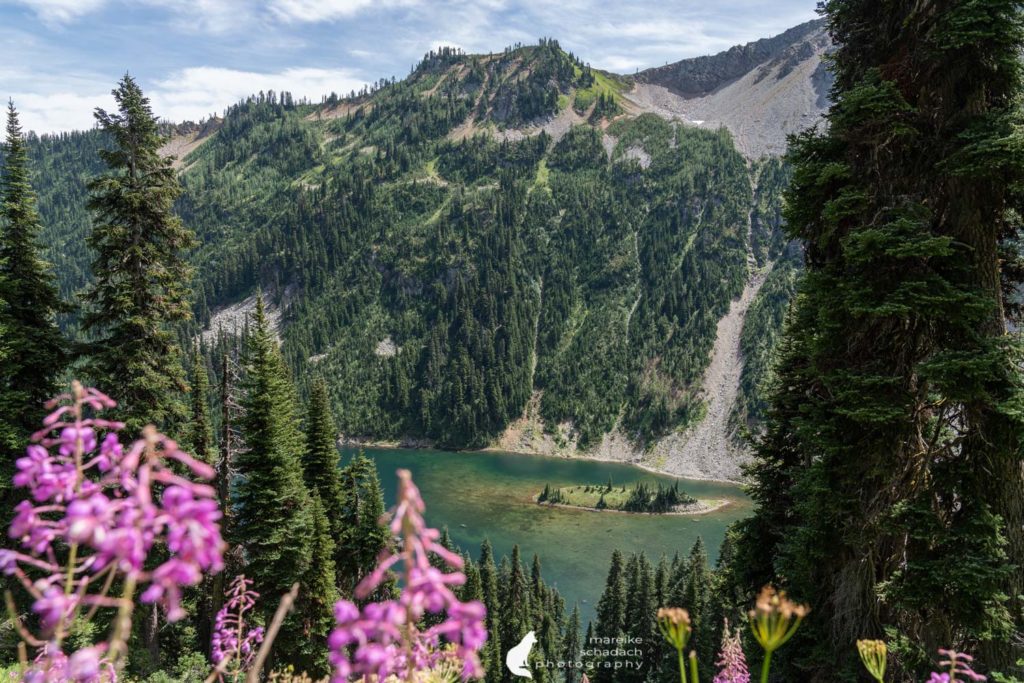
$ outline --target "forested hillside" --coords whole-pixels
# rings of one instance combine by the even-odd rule
[[[417,438],[456,448],[490,445],[530,407],[555,448],[593,449],[611,431],[638,450],[702,417],[701,381],[715,342],[716,326],[756,269],[786,263],[755,303],[743,351],[757,360],[744,376],[738,418],[758,416],[756,389],[791,289],[790,261],[782,259],[777,200],[786,176],[779,161],[751,162],[738,152],[728,131],[704,129],[638,112],[623,95],[633,86],[627,79],[594,70],[546,39],[539,44],[476,57],[447,50],[429,54],[404,81],[382,81],[372,89],[310,105],[285,95],[264,92],[233,107],[195,140],[195,128],[170,129],[185,191],[176,208],[201,245],[194,252],[197,333],[232,321],[233,307],[261,288],[279,322],[285,356],[299,379],[323,373],[344,434],[375,439]],[[31,147],[49,251],[66,297],[85,285],[90,257],[81,238],[88,232],[84,180],[94,173],[101,132],[34,138]]]

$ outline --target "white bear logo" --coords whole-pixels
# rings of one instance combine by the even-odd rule
[[[510,672],[516,675],[532,679],[532,675],[527,667],[527,663],[530,652],[537,639],[534,631],[530,631],[525,635],[520,643],[508,651],[506,658],[506,665]]]

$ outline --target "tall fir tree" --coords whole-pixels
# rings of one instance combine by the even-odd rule
[[[614,639],[620,637],[625,627],[626,589],[625,579],[626,571],[622,553],[616,548],[612,554],[605,587],[596,607],[596,623],[594,627],[594,637],[600,639]],[[609,667],[597,666],[591,679],[597,683],[611,683],[614,679],[615,671]]]
[[[306,485],[312,491],[316,491],[320,497],[331,525],[331,532],[334,538],[341,539],[345,533],[343,513],[344,496],[337,444],[337,428],[331,409],[327,385],[323,377],[317,377],[313,382],[305,425],[306,445],[303,462]]]
[[[756,516],[744,528],[736,559],[753,563],[745,571],[755,582],[782,577],[794,597],[809,602],[815,610],[788,653],[811,652],[785,672],[787,679],[833,680],[858,670],[857,656],[848,645],[858,638],[890,636],[890,667],[896,677],[922,672],[938,646],[977,652],[979,669],[1011,663],[1021,654],[1024,584],[1024,527],[1019,352],[1005,325],[1019,281],[1018,231],[1024,173],[1020,110],[1022,22],[1020,2],[878,2],[867,0],[830,0],[822,6],[837,48],[832,58],[835,81],[827,125],[794,139],[790,154],[794,170],[785,213],[790,235],[804,242],[807,268],[786,333],[765,434],[753,469]]]
[[[93,229],[86,242],[96,255],[91,267],[94,280],[84,295],[87,306],[82,325],[90,337],[89,362],[92,378],[101,388],[115,385],[120,416],[133,434],[149,422],[172,432],[186,420],[187,411],[182,398],[187,386],[175,327],[191,317],[189,304],[191,272],[184,255],[195,243],[194,238],[173,212],[173,203],[182,192],[171,161],[159,153],[164,141],[148,99],[134,80],[126,74],[112,93],[119,109],[112,113],[97,108],[95,118],[114,146],[99,152],[109,171],[89,182],[90,198],[87,205],[93,215]]]
[[[624,669],[616,674],[616,680],[625,683],[643,683],[654,670],[654,647],[660,636],[656,631],[656,625],[654,619],[657,607],[654,598],[654,579],[649,561],[644,554],[640,553],[631,557],[627,572],[628,580],[624,614],[624,632],[637,640],[636,648],[641,650],[642,654],[634,660],[642,663],[643,667]]]
[[[473,601],[478,601],[483,602],[483,590],[479,566],[466,555],[463,555],[466,580],[459,592],[459,599],[464,602]]]
[[[528,631],[532,630],[530,590],[529,581],[523,566],[519,546],[514,545],[509,563],[507,580],[502,582],[503,593],[501,599],[500,639],[503,646],[502,663],[508,649],[517,645]],[[510,683],[514,680],[514,675],[505,668],[503,680]]]
[[[504,669],[501,657],[503,651],[501,643],[500,624],[501,625],[498,571],[494,561],[492,546],[489,539],[485,538],[481,545],[479,560],[478,564],[481,578],[482,599],[487,610],[486,623],[488,634],[488,640],[484,650],[483,659],[486,673],[485,677],[486,683],[496,683],[502,679]]]
[[[0,328],[4,334],[0,353],[0,450],[2,454],[1,487],[8,487],[13,468],[13,461],[23,453],[29,435],[36,430],[44,411],[44,404],[55,392],[55,380],[64,369],[67,359],[65,343],[54,318],[63,308],[49,265],[41,258],[39,240],[42,227],[36,205],[36,196],[32,188],[27,147],[13,102],[8,104],[6,124],[6,136],[3,146],[3,167],[0,171]]]
[[[212,430],[209,407],[209,378],[201,349],[195,344],[191,354],[190,418],[187,427],[187,448],[192,455],[206,463],[213,465],[218,458]],[[204,646],[209,642],[211,630],[217,612],[222,604],[223,578],[206,576],[196,592],[195,600],[196,618],[196,630],[199,641]]]
[[[579,683],[583,670],[575,665],[582,664],[582,655],[583,645],[581,641],[581,622],[578,602],[575,604],[566,625],[563,640],[562,660],[567,666],[565,673],[565,683]]]
[[[390,532],[379,522],[385,511],[382,491],[375,464],[363,451],[354,455],[351,460],[341,471],[343,494],[343,508],[342,523],[345,533],[337,557],[340,586],[344,592],[350,593],[360,579],[373,570],[381,551],[390,543]],[[390,583],[383,587],[382,595],[390,590]]]
[[[247,563],[246,574],[254,580],[254,587],[263,596],[267,610],[272,612],[279,596],[287,592],[293,584],[305,580],[310,569],[315,527],[310,497],[304,484],[301,460],[305,445],[297,411],[297,396],[264,309],[263,300],[259,296],[252,319],[244,353],[240,428],[245,446],[235,457],[238,477],[235,486],[232,540],[244,549]],[[283,642],[298,643],[302,637],[302,627],[297,618],[288,618],[282,631]]]
[[[187,429],[190,452],[196,457],[209,464],[214,464],[217,459],[216,445],[214,440],[209,405],[209,376],[201,349],[197,345],[192,349],[191,357],[190,416]]]
[[[223,514],[221,521],[222,534],[228,539],[233,538],[234,512],[231,499],[231,484],[236,472],[235,457],[240,449],[240,437],[237,424],[240,407],[237,394],[239,383],[237,361],[237,339],[233,338],[229,341],[222,339],[223,345],[219,364],[218,399],[220,410],[219,440],[217,447],[215,485],[218,501]],[[215,628],[214,619],[224,603],[225,575],[235,575],[243,571],[244,563],[239,546],[230,547],[225,559],[225,570],[214,575],[211,583],[210,596],[210,629]]]
[[[540,556],[536,553],[534,553],[531,564],[530,581],[531,598],[538,612],[543,612],[545,605],[545,587],[542,576]]]
[[[336,584],[336,572],[334,563],[335,547],[328,517],[324,506],[318,494],[313,491],[311,498],[310,516],[312,521],[312,532],[309,568],[302,580],[295,615],[302,627],[293,631],[301,635],[300,641],[291,644],[299,653],[301,664],[299,668],[317,680],[330,674],[328,655],[327,638],[334,624],[333,607],[340,597]],[[286,648],[290,645],[283,642],[282,646]]]
[[[707,553],[702,537],[698,536],[691,549],[688,559],[683,566],[685,573],[677,584],[671,601],[689,610],[693,632],[689,648],[696,651],[700,661],[712,662],[718,645],[720,626],[714,620],[716,610],[713,603],[714,577],[709,565]]]
[[[672,569],[667,557],[663,553],[655,570],[653,581],[652,594],[655,609],[670,606],[670,588],[672,577]],[[657,637],[651,649],[649,680],[660,681],[667,679],[667,671],[671,671],[675,674],[676,660],[667,657],[668,652],[671,648],[663,638]]]

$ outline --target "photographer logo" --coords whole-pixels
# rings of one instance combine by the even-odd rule
[[[515,675],[532,679],[532,675],[528,668],[527,661],[532,648],[537,639],[534,631],[530,631],[523,638],[520,643],[508,651],[505,663],[510,672]]]

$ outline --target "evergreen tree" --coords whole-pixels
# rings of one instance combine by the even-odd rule
[[[591,654],[583,656],[584,662],[584,668],[580,678],[582,682],[585,676],[588,681],[593,674],[593,667],[598,659]],[[594,630],[592,621],[588,621],[587,627],[583,642],[583,647],[585,653],[594,647]]]
[[[690,614],[693,631],[689,647],[697,652],[700,661],[713,662],[718,642],[719,625],[714,623],[714,606],[712,602],[712,594],[714,586],[713,577],[709,567],[707,553],[702,539],[699,535],[691,549],[688,561],[684,564],[685,574],[676,587],[676,591],[671,600],[675,605],[685,607]]]
[[[273,611],[277,597],[287,592],[295,582],[303,582],[309,570],[315,528],[309,495],[303,483],[301,459],[305,444],[299,426],[296,394],[265,314],[263,299],[259,297],[245,347],[241,430],[246,448],[236,457],[238,476],[234,506],[233,541],[244,548],[247,562],[246,574],[254,579],[254,588],[262,595],[269,613]],[[281,635],[286,642],[297,643],[302,635],[297,619],[289,619]]]
[[[188,425],[188,439],[190,451],[194,456],[209,464],[213,464],[216,459],[216,453],[209,408],[209,377],[205,363],[198,347],[192,351],[192,364],[190,395],[191,416]]]
[[[653,589],[653,578],[651,566],[645,555],[641,554],[632,556],[627,566],[627,592],[625,601],[624,622],[625,633],[638,639],[638,647],[644,652],[638,659],[644,663],[644,667],[639,669],[627,669],[617,673],[616,681],[642,683],[651,671],[656,640],[661,635],[656,631],[655,616],[657,607],[654,600]]]
[[[859,666],[849,644],[858,638],[892,635],[890,665],[896,677],[921,673],[938,646],[976,652],[980,668],[1011,663],[1020,656],[1024,586],[1024,540],[1019,355],[1005,325],[1019,281],[1018,232],[1023,174],[1020,117],[1022,19],[1020,3],[1004,0],[983,3],[831,0],[823,5],[837,49],[833,56],[835,83],[827,124],[794,140],[790,155],[794,170],[785,213],[790,235],[804,241],[807,271],[790,320],[754,476],[755,518],[745,526],[736,562],[752,562],[747,572],[756,581],[782,576],[793,596],[817,608],[786,653],[812,653],[786,679],[852,676]]]
[[[320,497],[331,525],[331,533],[334,538],[342,538],[345,532],[343,515],[344,497],[337,445],[337,430],[331,409],[326,382],[320,376],[314,380],[311,392],[305,429],[306,443],[303,465],[306,484],[310,491],[316,491]]]
[[[385,511],[383,496],[375,464],[363,453],[359,451],[343,469],[341,475],[344,505],[342,523],[346,530],[343,543],[339,545],[338,560],[339,577],[343,591],[350,592],[360,580],[376,566],[377,558],[390,541],[390,531],[379,522]]]
[[[55,321],[55,314],[64,309],[49,267],[40,256],[39,236],[42,229],[31,182],[27,148],[13,103],[8,103],[6,135],[2,150],[3,167],[0,171],[0,325],[3,341],[0,351],[0,482],[0,495],[9,485],[14,459],[21,456],[29,435],[36,430],[44,411],[43,405],[55,392],[55,381],[66,364],[65,344]]]
[[[616,548],[612,553],[610,566],[604,590],[596,607],[596,624],[594,630],[594,637],[602,639],[614,639],[620,637],[625,628],[626,589],[625,578],[625,571],[622,554]],[[609,683],[614,680],[614,669],[599,667],[594,672],[592,679],[596,683]]]
[[[562,659],[567,667],[565,673],[565,683],[579,683],[583,670],[574,666],[582,662],[582,653],[583,645],[580,640],[581,621],[578,603],[575,603],[565,629],[563,644]]]
[[[224,538],[233,539],[234,512],[231,497],[231,483],[236,472],[235,457],[240,449],[240,436],[237,429],[238,414],[240,407],[236,394],[238,385],[237,368],[234,349],[225,346],[220,359],[220,373],[218,391],[220,410],[219,438],[215,482],[219,506],[222,511],[221,527]],[[212,580],[210,600],[210,629],[214,628],[213,620],[224,603],[225,575],[236,575],[242,571],[243,561],[237,545],[226,554],[225,570],[214,575]]]
[[[301,634],[301,641],[294,643],[281,642],[287,653],[292,645],[301,657],[301,669],[318,679],[328,675],[330,671],[328,657],[327,638],[334,624],[333,607],[340,597],[336,585],[336,571],[334,563],[335,548],[327,515],[318,494],[314,492],[311,496],[310,516],[312,521],[312,532],[309,567],[302,581],[294,618],[301,622],[301,628],[294,631]]]
[[[531,589],[531,597],[536,607],[539,611],[543,611],[545,600],[545,587],[541,572],[541,562],[538,554],[534,553],[532,560],[530,577]]]
[[[479,566],[468,557],[464,557],[464,572],[466,576],[466,580],[459,592],[459,599],[464,602],[473,601],[478,601],[483,602],[484,596],[480,570]]]
[[[191,360],[190,419],[187,426],[188,438],[187,448],[192,455],[208,464],[215,464],[217,456],[211,425],[208,400],[209,380],[205,364],[197,344],[193,350]],[[199,643],[208,644],[213,620],[220,607],[223,588],[223,577],[206,576],[196,592],[195,600],[196,610],[196,621]]]
[[[84,329],[92,335],[89,357],[92,375],[100,386],[116,382],[120,414],[133,434],[150,422],[165,430],[181,425],[187,414],[181,398],[186,386],[180,351],[174,326],[188,319],[191,273],[183,254],[195,244],[192,234],[173,213],[172,205],[181,192],[171,161],[159,153],[163,140],[148,100],[132,77],[126,75],[113,92],[119,111],[112,113],[96,109],[97,122],[114,146],[99,152],[109,171],[89,182],[89,208],[93,215],[93,228],[87,242],[95,254],[92,269],[94,280],[84,296],[89,306],[83,320]]]
[[[650,662],[649,680],[656,681],[667,680],[669,670],[675,677],[677,665],[675,658],[668,656],[671,648],[661,637],[656,637],[651,651]],[[666,556],[663,554],[656,568],[653,580],[653,599],[655,610],[661,607],[671,606],[670,589],[672,574],[671,566]]]
[[[478,563],[481,581],[482,599],[487,609],[486,624],[488,632],[488,640],[484,650],[483,661],[486,671],[486,683],[495,683],[502,679],[504,668],[501,657],[503,652],[501,642],[499,626],[501,623],[497,568],[494,562],[492,547],[489,540],[485,538],[481,545],[480,555]]]
[[[517,645],[528,631],[532,630],[531,613],[530,587],[522,563],[519,545],[514,545],[508,567],[508,579],[502,582],[503,592],[501,606],[500,639],[504,649],[501,661],[503,662],[508,649]],[[514,680],[514,676],[505,668],[504,680],[510,683]]]

